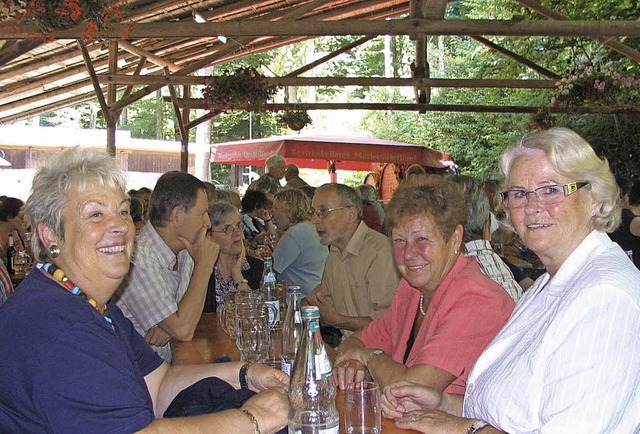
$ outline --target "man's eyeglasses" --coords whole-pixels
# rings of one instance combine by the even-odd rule
[[[540,204],[549,205],[560,203],[567,197],[571,195],[583,187],[589,184],[589,182],[574,182],[561,185],[555,184],[541,187],[531,191],[519,189],[513,189],[500,193],[504,206],[510,209],[525,207],[529,201],[529,195],[534,194]]]
[[[228,225],[224,226],[221,230],[216,230],[210,229],[209,231],[212,233],[222,233],[227,236],[232,234],[236,232],[242,232],[244,228],[244,226],[242,222],[241,222],[234,226],[230,225]]]
[[[320,209],[310,208],[307,212],[308,216],[311,217],[315,214],[318,218],[323,219],[327,217],[329,213],[334,211],[346,208],[348,208],[348,206],[340,206],[342,207],[338,207],[326,209]]]

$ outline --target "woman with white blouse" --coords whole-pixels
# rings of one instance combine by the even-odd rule
[[[547,270],[521,298],[507,324],[479,358],[470,374],[465,395],[447,395],[410,383],[389,385],[384,391],[383,410],[386,416],[395,418],[397,426],[427,433],[587,433],[633,433],[640,429],[640,273],[618,245],[612,242],[605,233],[614,230],[619,225],[618,189],[606,161],[599,159],[589,144],[570,129],[554,128],[546,131],[526,136],[519,142],[506,149],[501,159],[501,169],[505,177],[502,198],[510,223],[525,245],[537,254]]]

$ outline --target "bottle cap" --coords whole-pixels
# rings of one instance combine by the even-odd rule
[[[319,308],[316,306],[305,306],[301,308],[301,314],[302,318],[312,318],[310,319],[318,318],[320,317]]]
[[[301,293],[301,287],[296,285],[292,285],[288,287],[287,288],[287,293]]]

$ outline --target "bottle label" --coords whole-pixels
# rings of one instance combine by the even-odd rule
[[[294,358],[293,354],[286,354],[281,356],[281,371],[285,373],[290,376],[291,376],[293,367]]]
[[[269,324],[273,327],[276,323],[280,322],[280,305],[278,300],[275,300],[271,301],[266,301],[265,303],[273,306],[273,310],[269,308]]]
[[[316,380],[323,380],[328,378],[332,376],[332,367],[325,349],[323,345],[319,354],[315,354],[316,378]]]
[[[274,283],[276,282],[276,278],[274,273],[267,273],[264,278],[264,283]]]

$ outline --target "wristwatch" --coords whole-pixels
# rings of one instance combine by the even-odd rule
[[[246,363],[240,368],[239,373],[239,382],[241,389],[249,389],[248,385],[247,372],[252,363]]]
[[[474,422],[467,431],[466,434],[474,434],[491,425],[488,422],[480,420],[479,420],[475,422]]]

